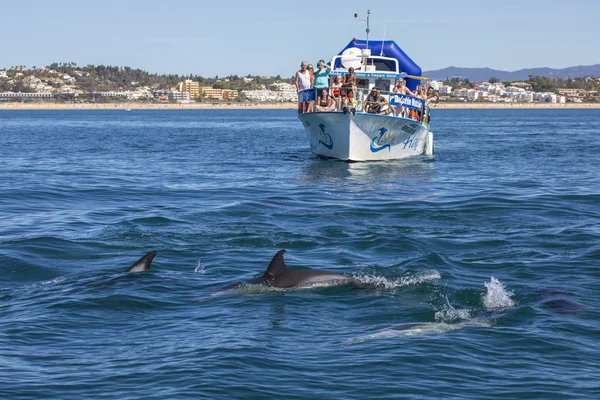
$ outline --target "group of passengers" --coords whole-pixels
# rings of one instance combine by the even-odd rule
[[[324,62],[324,60],[319,60],[316,72],[312,64],[302,61],[300,70],[296,72],[295,81],[296,88],[298,92],[307,89],[316,89],[317,94],[316,105],[314,101],[298,102],[298,113],[310,112],[317,111],[333,111],[337,109],[343,108],[345,112],[349,112],[348,103],[352,104],[356,82],[356,76],[353,68],[348,69],[348,74],[342,76],[338,75],[334,77],[330,84],[330,77],[331,67]]]
[[[425,108],[428,114],[429,103],[439,103],[439,94],[435,91],[433,87],[429,87],[425,90],[421,84],[417,86],[414,92],[409,89],[405,84],[405,79],[398,79],[392,92],[397,94],[408,95],[424,100],[425,104]],[[420,111],[413,109],[408,109],[407,107],[397,106],[393,106],[393,111],[395,116],[400,116],[400,117],[413,119],[420,121],[423,117]]]
[[[331,69],[323,60],[319,60],[316,72],[311,64],[302,61],[300,70],[296,72],[295,82],[297,91],[314,88],[317,93],[316,101],[298,102],[298,113],[312,112],[316,110],[320,112],[341,110],[345,113],[357,113],[353,106],[354,100],[354,92],[357,86],[357,82],[354,68],[350,67],[345,75],[336,75],[330,79]],[[385,115],[392,114],[399,117],[408,118],[420,121],[423,117],[419,111],[400,106],[390,106],[386,98],[382,96],[379,88],[373,87],[363,104],[363,112]],[[425,101],[426,107],[432,102],[439,103],[439,96],[431,86],[426,91],[421,85],[417,86],[414,92],[407,87],[404,79],[399,78],[396,82],[391,93],[414,96]]]

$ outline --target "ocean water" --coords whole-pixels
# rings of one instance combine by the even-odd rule
[[[510,398],[529,399],[600,398],[600,110],[433,110],[436,156],[389,162],[349,163],[313,158],[308,147],[308,140],[293,110],[230,110],[116,111],[0,111],[0,399],[155,399]],[[276,290],[245,284],[232,289],[227,286],[261,276],[275,253],[284,247],[289,267],[321,269],[345,274],[371,285],[372,289],[326,288]],[[128,274],[123,271],[151,249],[159,251],[149,272]]]

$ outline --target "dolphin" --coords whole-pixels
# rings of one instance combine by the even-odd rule
[[[142,257],[126,270],[127,273],[134,272],[141,272],[148,271],[154,258],[157,254],[157,251],[151,251]]]
[[[459,323],[434,323],[430,322],[418,323],[408,323],[397,325],[387,329],[382,330],[362,336],[350,339],[344,342],[344,344],[351,345],[373,340],[408,337],[414,337],[434,335],[438,335],[453,331],[471,327],[493,327],[492,321],[487,319],[475,319]]]
[[[262,277],[250,282],[251,283],[280,288],[293,288],[322,285],[333,286],[349,285],[351,286],[362,287],[361,283],[347,276],[325,271],[305,269],[293,269],[286,266],[283,256],[286,250],[282,249],[274,256]]]

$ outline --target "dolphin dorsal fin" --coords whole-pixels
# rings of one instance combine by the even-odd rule
[[[152,262],[157,253],[157,251],[151,251],[145,255],[141,258],[125,271],[126,272],[138,272],[147,271],[150,269],[151,265]]]
[[[281,249],[273,258],[270,263],[262,278],[262,280],[268,283],[272,281],[276,277],[288,271],[288,267],[285,264],[283,256],[286,251],[285,249]]]

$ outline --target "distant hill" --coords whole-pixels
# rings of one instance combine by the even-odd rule
[[[492,77],[496,77],[502,81],[510,81],[529,80],[529,75],[546,76],[552,78],[576,78],[589,76],[600,77],[600,64],[596,64],[589,66],[576,66],[562,69],[542,68],[537,68],[523,69],[516,71],[505,71],[486,68],[474,68],[448,67],[443,69],[423,72],[423,75],[431,79],[442,80],[448,79],[454,77],[458,77],[476,82],[487,81]]]

